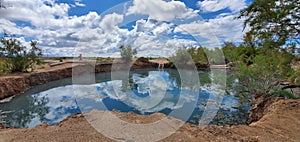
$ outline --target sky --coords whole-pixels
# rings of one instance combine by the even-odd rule
[[[232,42],[237,43],[241,42],[244,34],[247,30],[243,30],[243,19],[233,19],[238,15],[240,10],[251,4],[252,0],[130,0],[132,1],[124,0],[1,0],[6,8],[0,10],[0,32],[14,35],[26,46],[30,46],[30,40],[34,40],[38,41],[38,47],[42,49],[44,56],[77,56],[81,54],[85,57],[91,56],[110,57],[120,57],[119,48],[121,45],[130,46],[138,51],[137,56],[169,57],[178,49],[183,47],[202,46],[209,48],[219,47],[225,42]]]

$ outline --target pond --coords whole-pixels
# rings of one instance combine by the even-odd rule
[[[117,80],[111,79],[111,73],[100,73],[95,75],[96,83],[92,84],[72,84],[72,78],[68,78],[48,83],[34,87],[22,94],[18,95],[8,102],[4,102],[0,103],[0,122],[6,125],[21,128],[30,128],[43,123],[54,124],[58,123],[70,115],[82,112],[88,112],[93,109],[104,110],[117,110],[123,112],[133,112],[139,114],[148,114],[160,112],[194,124],[199,124],[200,120],[204,113],[208,113],[208,103],[219,104],[213,107],[209,107],[210,111],[217,112],[209,124],[225,125],[245,124],[247,120],[248,105],[244,106],[234,95],[234,91],[220,95],[218,92],[218,86],[210,82],[211,74],[208,72],[198,72],[200,84],[197,90],[190,84],[181,85],[182,80],[177,70],[171,69],[160,71],[156,69],[138,69],[130,72],[126,80]]]

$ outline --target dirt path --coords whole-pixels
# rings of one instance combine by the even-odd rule
[[[193,141],[197,142],[202,141],[251,141],[274,142],[280,141],[299,142],[300,138],[299,131],[300,133],[300,100],[279,100],[271,105],[268,113],[260,120],[247,126],[246,125],[228,126],[215,126],[199,127],[195,125],[185,124],[173,134],[160,141],[184,141],[188,142]],[[59,124],[54,126],[51,126],[44,124],[31,129],[16,129],[10,128],[4,129],[0,129],[0,142],[13,141],[90,141],[115,141],[108,138],[95,130],[86,120],[82,114],[78,114],[69,117]],[[150,115],[139,115],[132,113],[126,113],[114,112],[116,117],[117,116],[123,120],[132,123],[147,123],[155,121],[165,117],[163,114],[158,113]],[[95,111],[87,115],[104,114],[106,113],[102,111]],[[114,131],[119,132],[122,130],[116,128]]]

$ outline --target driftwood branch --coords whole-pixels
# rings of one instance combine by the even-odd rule
[[[282,87],[282,90],[296,88],[300,88],[300,85],[297,85],[292,84]]]

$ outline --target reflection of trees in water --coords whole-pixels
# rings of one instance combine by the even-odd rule
[[[49,101],[48,97],[47,96],[47,95],[40,98],[39,99],[37,95],[36,95],[34,96],[33,97],[33,102],[35,102],[35,106],[34,106],[31,108],[29,109],[34,110],[33,112],[37,113],[40,119],[38,119],[42,122],[46,119],[45,116],[45,115],[49,113],[49,109],[50,108],[46,107],[46,105]]]
[[[131,87],[129,82],[129,78],[126,76],[125,76],[121,79],[122,83],[121,89],[123,92],[127,92],[131,90]]]
[[[122,82],[122,86],[121,87],[123,92],[133,91],[132,90],[132,89],[136,89],[138,88],[138,84],[134,83],[132,78],[132,74],[130,74],[129,77],[125,75],[120,78]],[[148,71],[144,70],[146,71],[141,71],[137,72],[140,76],[141,77],[148,77],[149,75]]]
[[[2,120],[4,121],[6,125],[10,126],[19,127],[28,127],[28,125],[32,120],[33,118],[38,117],[41,122],[42,122],[45,120],[45,116],[49,111],[48,107],[46,107],[46,105],[49,101],[48,96],[38,97],[38,95],[31,95],[33,96],[23,97],[23,99],[17,99],[13,102],[10,102],[11,106],[7,107],[10,109],[15,111],[12,112],[10,113],[7,113],[5,118]]]
[[[178,72],[177,71],[175,72],[170,73],[170,76],[174,77],[176,81],[176,86],[181,87],[179,86],[186,87],[190,87],[195,85],[198,84],[201,86],[202,86],[213,83],[212,82],[212,78],[211,80],[210,72],[196,72],[185,70],[187,71],[183,71],[184,75],[185,76],[180,76]],[[199,79],[199,80],[196,78],[198,75]],[[183,84],[181,83],[184,82]]]
[[[4,118],[8,116],[4,115],[7,113],[1,110],[0,111],[0,123],[5,123]]]

